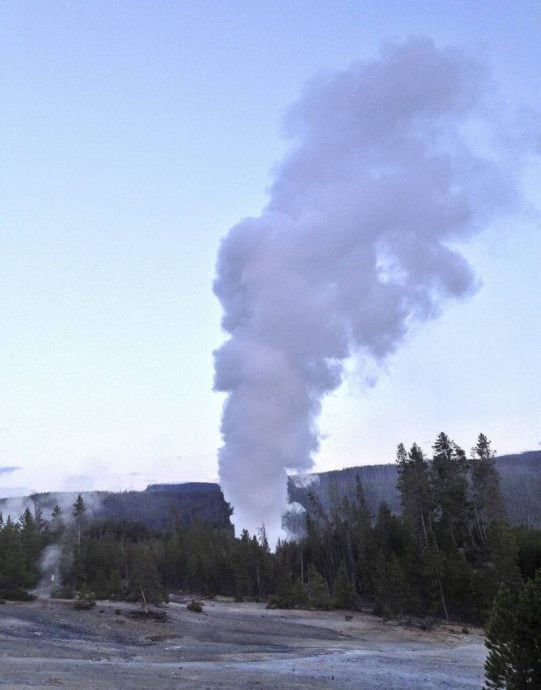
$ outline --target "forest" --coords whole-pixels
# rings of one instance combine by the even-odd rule
[[[165,528],[152,529],[138,522],[91,518],[80,494],[68,511],[56,505],[46,517],[40,508],[26,510],[17,521],[9,515],[0,517],[0,598],[24,600],[39,591],[63,598],[85,597],[159,603],[167,601],[168,592],[183,591],[203,596],[223,595],[268,602],[268,607],[367,610],[381,616],[424,620],[444,619],[487,626],[492,678],[495,684],[508,666],[501,656],[514,647],[501,639],[514,629],[510,618],[522,611],[529,622],[521,623],[516,630],[529,630],[528,639],[538,639],[541,616],[541,531],[525,526],[509,526],[490,441],[482,434],[469,455],[442,432],[434,442],[432,458],[427,458],[416,443],[408,450],[399,444],[396,457],[400,511],[397,515],[382,501],[375,515],[369,510],[359,476],[353,493],[345,497],[336,489],[323,506],[316,494],[310,494],[311,508],[299,518],[295,536],[279,542],[274,553],[270,550],[263,525],[256,536],[245,531],[236,539],[229,527],[217,527],[197,518],[187,525],[173,512]]]

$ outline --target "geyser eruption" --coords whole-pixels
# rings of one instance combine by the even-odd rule
[[[340,385],[344,360],[353,354],[381,361],[396,349],[413,323],[436,317],[446,299],[465,297],[475,290],[475,279],[466,261],[452,244],[480,228],[510,192],[494,155],[484,157],[476,152],[474,132],[481,131],[480,102],[489,86],[481,66],[458,51],[438,48],[427,39],[413,39],[384,49],[377,60],[356,63],[344,71],[311,84],[289,114],[286,125],[293,146],[277,169],[268,205],[258,218],[247,218],[232,228],[220,247],[214,290],[224,308],[223,327],[232,336],[215,354],[215,389],[229,393],[221,420],[224,444],[219,453],[220,481],[226,497],[233,505],[235,525],[255,532],[264,522],[271,545],[280,533],[282,512],[286,504],[286,471],[306,472],[311,469],[318,442],[317,418],[325,395]]]

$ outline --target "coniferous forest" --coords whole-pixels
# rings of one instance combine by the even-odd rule
[[[49,515],[27,509],[17,521],[8,515],[0,518],[0,598],[29,599],[33,590],[70,598],[90,592],[93,597],[159,603],[167,601],[167,592],[186,591],[204,596],[222,595],[268,602],[270,607],[368,610],[385,617],[414,617],[426,620],[439,618],[487,626],[487,687],[541,687],[539,659],[526,672],[512,654],[524,657],[524,649],[541,649],[541,531],[523,526],[509,526],[490,443],[482,433],[469,455],[442,432],[434,442],[432,457],[426,458],[419,446],[398,446],[396,460],[401,511],[398,516],[383,502],[374,516],[368,509],[361,480],[357,479],[353,500],[334,492],[324,509],[316,495],[311,493],[312,509],[303,515],[297,536],[284,540],[271,553],[263,526],[256,536],[245,531],[236,539],[229,528],[218,528],[196,519],[187,525],[172,515],[166,527],[152,530],[140,523],[90,518],[83,499],[80,495],[67,512],[56,506]],[[506,676],[510,669],[521,669],[518,680]]]

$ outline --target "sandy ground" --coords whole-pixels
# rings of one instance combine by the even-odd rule
[[[162,608],[168,613],[166,622],[132,619],[128,613],[138,607],[102,601],[92,611],[75,611],[71,601],[38,600],[30,603],[10,603],[0,606],[0,687],[15,690],[62,687],[83,690],[255,689],[317,689],[321,688],[383,690],[429,688],[482,688],[485,651],[479,630],[464,634],[460,625],[445,625],[429,632],[385,622],[367,614],[356,614],[348,621],[342,612],[289,611],[266,610],[264,604],[207,601],[202,614],[189,612],[183,603],[172,603]]]

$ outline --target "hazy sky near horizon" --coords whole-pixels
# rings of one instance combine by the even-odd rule
[[[2,326],[0,341],[0,494],[59,489],[136,488],[160,481],[216,480],[222,395],[212,392],[212,353],[226,338],[220,328],[221,309],[211,290],[220,239],[243,217],[261,213],[274,168],[288,146],[282,135],[284,112],[299,98],[306,81],[375,55],[383,41],[423,34],[441,45],[457,45],[487,64],[494,83],[495,119],[503,112],[504,102],[517,109],[517,122],[532,151],[521,174],[526,203],[476,236],[463,249],[481,283],[475,296],[447,307],[442,317],[415,330],[377,376],[352,364],[350,378],[326,401],[320,426],[324,438],[315,470],[392,461],[397,443],[418,441],[426,449],[442,429],[467,449],[483,430],[500,453],[537,449],[541,441],[541,290],[539,285],[541,184],[541,128],[536,113],[541,112],[539,34],[541,6],[538,2],[302,1],[208,1],[24,2],[3,2],[0,12],[2,52],[0,318]]]

